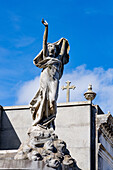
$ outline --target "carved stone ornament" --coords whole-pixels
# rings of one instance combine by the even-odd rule
[[[95,99],[96,95],[96,93],[92,91],[92,86],[93,85],[89,84],[88,89],[88,91],[84,93],[84,97],[88,100],[91,101]]]
[[[97,118],[97,125],[99,133],[103,135],[106,140],[109,141],[109,142],[112,146],[113,148],[113,116],[109,113],[104,115],[99,115]]]

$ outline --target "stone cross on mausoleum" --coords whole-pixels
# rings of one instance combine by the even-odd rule
[[[70,83],[70,81],[66,81],[67,85],[68,86],[63,86],[62,87],[61,86],[62,90],[67,89],[67,91],[66,102],[69,102],[70,100],[70,89],[73,89],[73,91],[76,87],[74,85],[70,86],[71,81]]]

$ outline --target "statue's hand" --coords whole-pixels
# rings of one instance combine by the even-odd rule
[[[48,24],[46,20],[44,22],[44,19],[42,19],[42,24],[46,26],[48,26]]]

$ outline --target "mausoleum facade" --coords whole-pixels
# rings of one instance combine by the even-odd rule
[[[113,170],[113,116],[109,113],[105,115],[98,105],[93,105],[91,101],[83,101],[81,102],[58,103],[57,108],[57,114],[55,122],[56,129],[55,132],[58,136],[60,138],[65,141],[72,157],[76,160],[77,165],[80,169],[87,170]],[[18,149],[21,143],[23,143],[27,138],[27,130],[31,127],[32,121],[29,106],[20,106],[0,107],[0,123],[1,121],[0,128],[0,152],[2,153],[8,150],[12,152]]]

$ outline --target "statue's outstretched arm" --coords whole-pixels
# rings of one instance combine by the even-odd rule
[[[45,20],[44,22],[44,19],[42,19],[42,23],[45,27],[45,29],[43,39],[43,56],[46,57],[47,55],[47,45],[48,31],[48,24]]]

